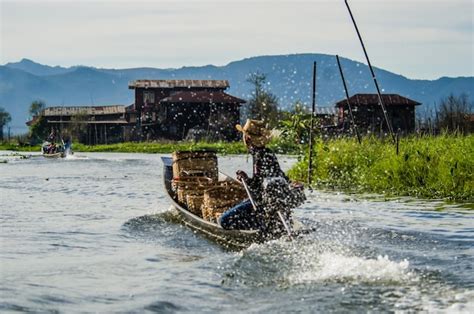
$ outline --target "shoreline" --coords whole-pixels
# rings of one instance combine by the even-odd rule
[[[474,202],[474,160],[473,155],[474,135],[451,135],[446,134],[438,136],[410,137],[400,139],[400,155],[395,155],[395,149],[391,141],[374,138],[365,138],[361,146],[352,138],[343,138],[324,141],[318,138],[314,146],[313,188],[334,190],[349,193],[375,193],[389,197],[398,197],[409,196],[424,199],[442,199],[448,201]],[[178,150],[196,150],[213,149],[220,155],[244,155],[248,152],[242,142],[218,142],[214,143],[198,142],[129,142],[113,144],[90,146],[79,144],[73,144],[74,152],[168,154]],[[299,159],[288,172],[291,179],[306,183],[308,178],[308,155],[307,146],[273,140],[269,146],[276,154],[292,156]],[[0,143],[0,150],[15,152],[40,152],[40,146],[24,146]]]

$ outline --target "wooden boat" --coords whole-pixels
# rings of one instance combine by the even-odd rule
[[[61,158],[65,157],[65,154],[61,152],[56,152],[58,153],[47,154],[49,153],[43,153],[43,156],[46,158],[52,158],[50,159],[57,158]]]
[[[46,158],[52,158],[50,159],[59,158],[64,158],[68,156],[66,155],[71,155],[73,154],[70,144],[67,148],[63,141],[61,141],[62,143],[57,146],[54,153],[48,153],[48,148],[49,142],[45,141],[47,142],[44,142],[41,148],[42,155]]]
[[[253,243],[261,243],[269,239],[268,235],[264,235],[258,230],[230,230],[224,229],[216,223],[208,221],[192,213],[182,204],[178,203],[176,194],[172,188],[172,181],[173,175],[172,164],[173,162],[171,157],[162,157],[163,167],[164,186],[169,197],[172,203],[172,207],[177,213],[181,222],[185,225],[211,239],[229,248],[240,249],[248,247]],[[231,180],[231,178],[223,173],[219,173],[219,180]],[[272,238],[282,237],[283,234],[272,235]]]

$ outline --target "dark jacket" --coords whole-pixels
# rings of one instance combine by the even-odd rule
[[[261,197],[263,189],[262,183],[265,178],[272,177],[284,177],[288,182],[288,178],[285,174],[281,169],[276,156],[270,149],[266,148],[252,148],[250,152],[253,158],[253,177],[248,179],[247,183],[254,199],[257,204],[261,203]]]

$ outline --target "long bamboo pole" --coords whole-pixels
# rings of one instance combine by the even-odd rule
[[[379,103],[380,103],[388,129],[394,143],[395,145],[396,141],[392,126],[390,122],[386,108],[383,101],[378,83],[373,69],[368,56],[365,46],[360,33],[353,15],[347,0],[345,0],[345,3],[348,10],[356,31],[365,55],[371,74],[377,91]]]
[[[346,97],[346,102],[348,106],[350,116],[352,124],[358,140],[359,144],[361,144],[361,137],[356,125],[355,120],[353,114],[352,107],[349,100],[349,95],[346,83],[341,65],[338,54],[336,57],[341,77],[343,84]]]
[[[317,65],[315,61],[313,64],[313,75],[312,96],[312,105],[311,118],[309,134],[309,150],[308,171],[308,186],[311,187],[312,181],[312,169],[313,147],[313,135],[314,121],[316,102],[316,69]]]

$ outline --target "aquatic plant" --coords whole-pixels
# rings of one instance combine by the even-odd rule
[[[456,200],[474,200],[474,135],[464,136],[456,134],[443,134],[439,136],[407,137],[400,140],[400,151],[398,156],[391,141],[374,138],[365,138],[360,146],[354,139],[345,138],[326,141],[318,140],[314,148],[313,175],[315,187],[348,189],[362,192],[366,191],[382,193],[389,195],[407,195],[434,198],[444,198]],[[294,179],[307,182],[308,155],[298,163],[290,170],[290,176]]]

